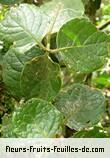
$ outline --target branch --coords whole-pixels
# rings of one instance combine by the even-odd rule
[[[108,21],[101,25],[102,26],[96,27],[100,30],[103,30],[105,28],[109,25],[110,25],[110,20],[108,20]]]

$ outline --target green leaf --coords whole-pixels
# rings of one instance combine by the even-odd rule
[[[52,33],[58,32],[59,30],[63,25],[64,24],[68,21],[72,19],[83,15],[84,11],[84,7],[82,2],[81,0],[77,0],[77,3],[76,0],[63,0],[63,3],[62,0],[52,0],[51,2],[45,3],[45,4],[41,6],[41,10],[45,11],[44,12],[44,14],[48,15],[48,16],[50,19],[50,29],[53,24],[53,27],[51,31],[52,31]]]
[[[110,16],[110,4],[104,6],[102,11],[103,13],[103,15],[107,15]]]
[[[64,24],[68,21],[79,16],[81,16],[81,14],[80,13],[70,9],[64,9],[62,4],[51,2],[49,3],[45,3],[47,4],[43,5],[40,7],[41,9],[44,13],[44,14],[48,16],[50,23],[48,27],[47,33],[48,35],[48,31],[50,33],[49,31],[51,30],[51,34],[58,32],[63,25]]]
[[[33,98],[25,103],[20,107],[16,109],[12,116],[6,125],[4,121],[3,130],[3,137],[8,137],[8,138],[12,137],[23,138],[37,138],[41,137],[45,138],[52,137],[56,137],[57,134],[61,134],[58,132],[61,132],[61,127],[63,120],[63,118],[60,112],[51,104],[43,100]]]
[[[108,56],[108,43],[110,43],[110,36],[98,31],[97,30],[94,25],[93,25],[86,19],[80,19],[76,18],[68,22],[61,28],[57,38],[58,48],[65,47],[70,47],[62,51],[61,54],[63,59],[70,69],[71,69],[77,72],[84,73],[88,73],[93,72],[93,71],[98,69],[104,65],[106,61],[106,57]]]
[[[22,53],[19,52],[15,49],[13,48],[9,50],[4,57],[3,64],[3,80],[5,84],[9,91],[13,96],[20,97],[20,98],[23,97],[22,92],[20,86],[20,81],[21,73],[25,63],[30,60],[39,55],[43,54],[43,52],[38,48],[32,48],[30,51]]]
[[[108,74],[102,74],[96,77],[93,77],[92,82],[94,84],[98,86],[99,88],[100,86],[106,88],[104,87],[109,88],[110,88],[110,75]]]
[[[60,0],[53,0],[53,2],[57,3],[61,3],[62,4],[64,8],[69,8],[75,11],[75,12],[79,12],[80,15],[84,13],[84,8],[83,4],[81,0],[62,0],[64,1]]]
[[[91,126],[99,121],[100,118],[105,110],[105,99],[103,95],[100,91],[93,89],[85,85],[79,84],[73,84],[69,89],[62,92],[59,95],[56,99],[55,104],[58,109],[63,113],[67,121],[67,126],[73,129],[80,130],[86,127]]]
[[[41,41],[49,32],[54,33],[58,31],[61,27],[61,26],[72,18],[80,15],[82,15],[78,13],[77,12],[70,9],[64,9],[61,5],[61,8],[58,2],[58,4],[50,3],[48,3],[40,7],[35,6],[31,4],[32,5],[26,4],[22,4],[17,7],[11,7],[10,11],[7,13],[5,18],[0,24],[0,33],[1,37],[7,39],[12,42],[13,42],[14,46],[21,51],[28,50],[37,44],[42,47]]]
[[[10,5],[19,3],[23,1],[24,0],[0,0],[0,3],[4,5]]]
[[[7,13],[5,18],[0,24],[0,31],[1,37],[6,39],[14,43],[15,48],[16,47],[22,51],[24,51],[28,50],[37,44],[40,43],[43,38],[47,32],[49,23],[49,19],[47,15],[43,13],[43,12],[40,8],[33,5],[26,4],[22,4],[18,7],[11,7],[9,12]]]
[[[83,130],[76,133],[75,133],[73,137],[76,138],[107,138],[108,136],[107,130],[106,132],[103,128],[99,127],[95,126],[97,127],[93,127],[92,129],[88,130]]]
[[[44,99],[49,101],[55,98],[59,91],[61,87],[60,69],[59,65],[53,62],[52,61],[48,56],[44,55],[45,56],[40,56],[35,58],[26,64],[23,70],[21,78],[21,85],[22,91],[25,97],[25,98],[29,99],[28,98],[36,97]]]
[[[63,24],[72,19],[83,15],[84,11],[84,7],[82,2],[81,0],[77,0],[77,3],[76,0],[63,0],[63,3],[62,0],[52,0],[52,1],[41,6],[41,8],[44,12],[46,15],[47,13],[50,18],[51,23],[54,23],[53,30],[52,28],[52,33],[58,32],[61,27],[62,25],[63,27]],[[56,16],[57,14],[57,17],[55,17]],[[54,20],[54,16],[55,18]]]

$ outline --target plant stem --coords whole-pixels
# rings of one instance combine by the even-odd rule
[[[70,46],[68,47],[64,47],[51,50],[53,49],[48,50],[51,52],[49,53],[56,53],[60,51],[65,51],[69,49],[71,49],[75,47],[78,47],[76,46]]]
[[[102,26],[96,27],[100,30],[103,30],[105,28],[109,25],[110,25],[110,20],[108,20],[108,21],[101,25]]]

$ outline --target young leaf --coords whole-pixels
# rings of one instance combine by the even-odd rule
[[[61,87],[60,69],[59,65],[55,63],[53,63],[49,57],[45,55],[44,56],[40,56],[35,58],[27,63],[24,68],[22,73],[21,80],[21,88],[24,95],[27,99],[34,97],[43,98],[41,99],[49,100],[49,101],[55,98],[59,91]]]
[[[73,129],[80,130],[88,126],[92,126],[94,124],[98,122],[101,116],[105,110],[105,99],[103,95],[100,91],[93,89],[85,85],[79,84],[72,84],[74,85],[67,90],[68,91],[60,92],[62,93],[58,96],[57,97],[55,103],[56,107],[63,113],[67,121],[67,126],[68,126]]]
[[[98,31],[97,30],[94,25],[93,25],[86,19],[80,19],[76,18],[78,19],[74,19],[68,22],[61,28],[57,38],[58,48],[65,47],[65,51],[64,48],[61,52],[61,53],[65,62],[71,69],[81,73],[89,73],[100,68],[101,67],[105,64],[106,58],[108,55],[108,43],[110,43],[110,36]],[[70,47],[68,48],[66,50],[66,47]]]
[[[15,49],[13,48],[9,50],[4,57],[3,64],[3,80],[5,84],[9,91],[13,96],[19,97],[21,98],[22,96],[23,98],[22,93],[20,86],[20,81],[21,73],[25,63],[30,60],[39,55],[43,54],[43,52],[38,48],[32,48],[30,51],[22,53],[19,52]]]
[[[57,134],[59,134],[63,120],[63,117],[61,113],[52,105],[44,100],[38,99],[33,98],[25,103],[20,107],[16,109],[12,116],[9,120],[8,125],[7,123],[6,125],[4,120],[3,131],[3,137],[7,137],[27,138],[35,138],[44,137],[42,138],[56,137]]]

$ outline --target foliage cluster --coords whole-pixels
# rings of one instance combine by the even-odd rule
[[[27,1],[23,2],[23,0],[0,0],[2,10],[0,14],[1,21],[0,22],[0,89],[1,93],[0,98],[1,136],[4,137],[23,137],[21,138],[55,137],[109,137],[109,126],[106,122],[105,119],[109,117],[109,108],[107,102],[107,98],[102,88],[106,88],[110,87],[110,83],[102,79],[100,75],[97,77],[106,64],[109,58],[110,42],[110,35],[98,29],[93,23],[95,23],[94,17],[98,8],[99,10],[101,1],[92,1],[92,8],[95,14],[90,14],[89,18],[87,17],[88,13],[86,9],[91,9],[91,6],[87,7],[90,1],[72,0],[67,0],[37,1]],[[104,86],[99,86],[99,82],[103,82]],[[104,11],[108,13],[109,8]]]

